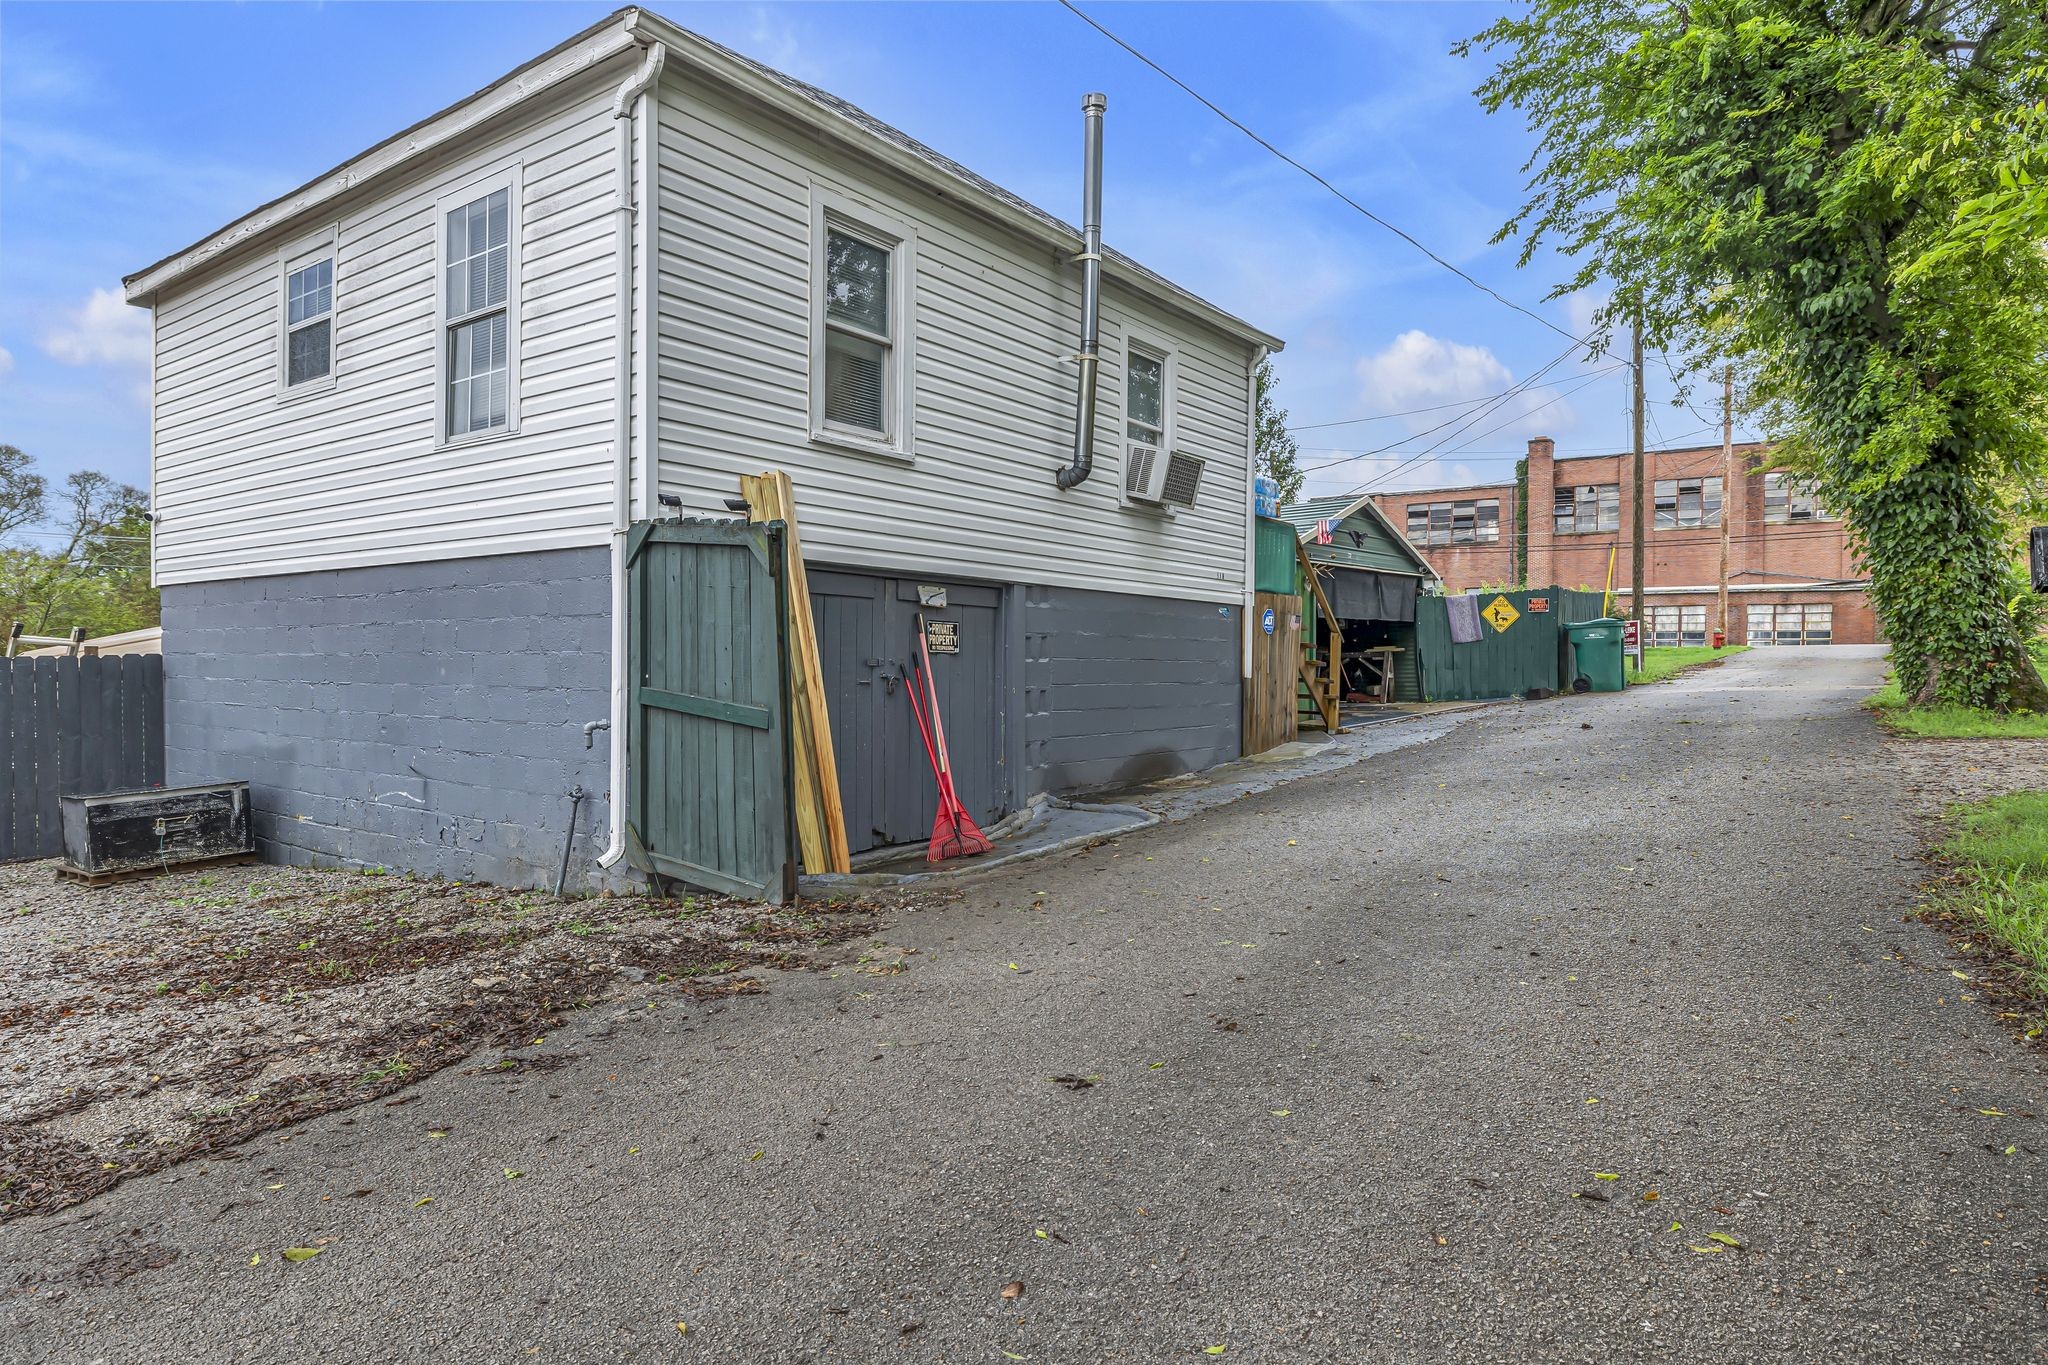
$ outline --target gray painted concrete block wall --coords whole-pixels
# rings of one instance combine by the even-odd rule
[[[1041,792],[1087,792],[1188,772],[1241,756],[1240,615],[1238,608],[1214,604],[1030,585],[1010,599],[1022,599],[1021,631],[1011,637],[1023,655],[1015,670],[1022,693],[1025,797]]]
[[[171,784],[247,778],[264,855],[285,862],[390,868],[516,886],[552,885],[561,856],[574,784],[589,792],[578,817],[570,885],[594,890],[609,815],[607,735],[586,751],[581,726],[609,712],[609,553],[596,547],[164,587],[167,778]]]

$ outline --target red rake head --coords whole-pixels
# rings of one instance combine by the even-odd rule
[[[932,836],[928,847],[927,861],[932,863],[993,852],[992,843],[955,799],[949,803],[943,800],[935,818]]]

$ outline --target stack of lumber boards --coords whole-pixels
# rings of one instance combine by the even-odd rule
[[[785,471],[774,470],[740,477],[741,490],[753,522],[781,521],[785,524],[786,584],[794,811],[803,866],[811,874],[852,870],[814,617],[811,607],[791,480]]]

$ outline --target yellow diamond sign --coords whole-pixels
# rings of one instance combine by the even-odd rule
[[[1505,596],[1498,596],[1482,610],[1481,615],[1492,624],[1496,632],[1505,632],[1522,614],[1511,604]]]

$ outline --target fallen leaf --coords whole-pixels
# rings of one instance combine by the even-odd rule
[[[1000,1292],[1002,1298],[1006,1300],[1015,1300],[1021,1298],[1025,1291],[1025,1283],[1020,1280],[1014,1280],[1004,1285]]]
[[[415,1201],[412,1206],[414,1208],[419,1208],[435,1202],[434,1196],[425,1196]]]
[[[759,1161],[765,1154],[765,1149],[755,1151],[749,1158],[749,1161]]]
[[[1680,1221],[1674,1220],[1668,1230],[1670,1232],[1675,1232],[1681,1230],[1683,1225]]]
[[[509,1180],[522,1178],[525,1172],[509,1168],[504,1168],[504,1177]]]
[[[321,1254],[323,1249],[314,1247],[295,1247],[284,1249],[282,1254],[287,1261],[297,1263],[309,1260]]]
[[[1620,1178],[1617,1173],[1599,1172],[1597,1171],[1593,1173],[1595,1179],[1605,1181],[1615,1181]]]
[[[1585,1102],[1588,1105],[1598,1105],[1601,1101],[1596,1097],[1588,1097]]]
[[[2017,1150],[2016,1145],[2010,1145],[2004,1149],[2003,1154],[2009,1156],[2015,1154]]]
[[[1213,1356],[1219,1356],[1225,1353],[1227,1348],[1226,1344],[1217,1344],[1204,1348],[1204,1353]]]
[[[641,1149],[638,1146],[628,1148],[628,1155],[638,1155]]]
[[[1034,1229],[1034,1236],[1039,1239],[1044,1240],[1049,1239],[1049,1235],[1046,1230],[1042,1229]]]
[[[438,1139],[445,1138],[449,1133],[445,1130],[429,1130],[426,1135],[429,1139]]]
[[[265,1186],[266,1191],[276,1191],[285,1188],[284,1183],[273,1183]]]
[[[1276,1109],[1269,1112],[1276,1117],[1287,1117],[1291,1115],[1291,1110],[1287,1109]]]
[[[1959,970],[1951,969],[1951,975],[1956,978],[1966,981],[1970,979],[1967,974]]]
[[[675,1324],[679,1334],[687,1334],[688,1328],[686,1321],[679,1321]]]
[[[1148,1069],[1155,1070],[1163,1068],[1166,1064],[1164,1061],[1151,1063]]]
[[[260,1253],[252,1256],[248,1264],[253,1267],[261,1264],[262,1258]]]
[[[1298,841],[1294,839],[1290,839],[1285,842],[1288,847],[1298,846]]]
[[[1742,1244],[1733,1236],[1724,1232],[1715,1231],[1708,1234],[1708,1239],[1732,1248],[1741,1248]]]
[[[1650,1190],[1643,1193],[1641,1197],[1644,1202],[1656,1202],[1660,1197],[1659,1192],[1655,1190]]]
[[[1017,963],[1013,961],[1006,963],[1007,968],[1012,971],[1020,971],[1021,969]]]
[[[1995,1108],[1982,1108],[1976,1112],[1986,1116],[2005,1116],[2002,1110]]]
[[[1004,1349],[1001,1353],[1007,1359],[1015,1361],[1026,1361],[1027,1357]]]
[[[1719,1254],[1727,1249],[1719,1245],[1704,1246],[1695,1244],[1688,1247],[1692,1252],[1703,1254]]]

